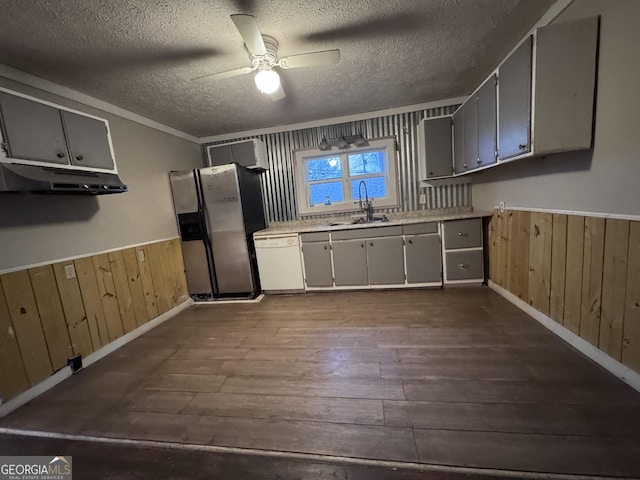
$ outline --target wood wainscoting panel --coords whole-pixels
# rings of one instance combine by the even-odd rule
[[[145,296],[137,260],[136,257],[136,253],[134,248],[130,248],[122,251],[122,254],[129,287],[132,299],[136,323],[139,326],[151,319],[148,315],[145,300]]]
[[[151,272],[148,253],[148,248],[145,246],[135,247],[136,255],[144,297],[145,304],[148,318],[153,319],[159,315],[155,294],[155,289]]]
[[[640,222],[634,222],[630,225],[628,259],[624,321],[623,334],[622,357],[622,363],[640,373]]]
[[[0,279],[0,402],[4,402],[19,393],[25,390],[29,387],[29,381],[26,374],[16,336],[11,320],[8,307],[2,287],[2,279]]]
[[[120,315],[120,308],[117,300],[115,286],[108,254],[100,254],[92,257],[95,272],[99,290],[101,302],[103,307],[106,321],[109,341],[107,343],[111,342],[125,334]]]
[[[580,318],[582,307],[582,290],[584,238],[584,229],[585,221],[584,217],[580,216],[570,215],[567,221],[567,245],[565,287],[564,326],[574,333],[579,334],[580,324]]]
[[[585,221],[582,278],[582,301],[579,332],[581,337],[593,345],[598,345],[600,329],[602,285],[605,232],[605,218],[586,217]]]
[[[565,285],[567,242],[567,216],[560,214],[553,214],[551,272],[551,280],[550,303],[549,316],[558,323],[563,324],[564,319]]]
[[[640,222],[610,218],[521,211],[496,211],[490,223],[490,245],[489,250],[490,280],[523,299],[523,288],[528,287],[528,303],[605,353],[640,373]]]
[[[167,279],[167,272],[165,272],[166,254],[166,249],[162,248],[160,244],[152,244],[147,246],[148,262],[152,277],[155,290],[156,303],[159,315],[171,309],[171,289],[170,280]]]
[[[78,281],[77,275],[68,279],[64,268],[69,265],[73,266],[73,262],[61,262],[53,265],[55,276],[66,323],[71,341],[74,354],[79,354],[85,357],[97,349],[93,346],[92,337]],[[95,334],[97,335],[97,326]]]
[[[529,298],[528,303],[538,310],[548,315],[550,306],[550,290],[552,251],[552,214],[532,212],[530,216],[529,259]]]
[[[121,251],[116,251],[108,254],[111,272],[116,293],[116,297],[118,304],[124,333],[128,333],[134,330],[137,326],[136,318],[133,304],[133,300],[129,286],[129,282],[126,271],[123,256]]]
[[[26,269],[0,275],[0,404],[8,401],[67,365],[67,360],[74,355],[87,356],[177,305],[187,294],[186,278],[179,240],[175,239]],[[158,310],[158,302],[162,303],[162,310]]]
[[[49,356],[46,342],[30,280],[27,270],[2,274],[2,284],[13,327],[15,331],[25,370],[30,384],[34,385],[48,377],[54,371]]]
[[[606,228],[602,289],[602,306],[599,343],[599,348],[617,360],[622,361],[622,345],[625,305],[630,222],[626,220],[606,219]]]
[[[93,345],[96,350],[109,343],[109,336],[106,319],[93,261],[92,257],[85,257],[74,260],[74,264],[83,302],[89,325]]]
[[[67,365],[67,359],[71,358],[74,354],[54,274],[52,265],[45,265],[28,270],[32,287],[44,333],[50,359],[54,370],[56,371]]]

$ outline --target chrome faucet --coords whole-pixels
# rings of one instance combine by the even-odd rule
[[[366,221],[370,222],[373,221],[373,212],[374,214],[373,208],[372,201],[369,200],[368,195],[367,186],[364,180],[360,180],[358,189],[359,197],[359,205],[360,209],[366,212]],[[364,205],[362,199],[362,186],[364,186],[365,194],[365,200]]]

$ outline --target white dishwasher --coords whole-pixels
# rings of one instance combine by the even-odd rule
[[[260,281],[262,290],[266,292],[304,291],[304,285],[302,265],[298,234],[289,234],[260,237],[254,239]]]

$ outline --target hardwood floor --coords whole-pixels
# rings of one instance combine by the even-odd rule
[[[103,437],[185,443],[391,461],[517,471],[640,477],[640,394],[587,359],[486,287],[438,290],[325,293],[289,296],[268,296],[259,304],[224,304],[196,306],[142,336],[1,420],[0,427]]]

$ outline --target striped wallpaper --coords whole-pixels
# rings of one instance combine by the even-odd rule
[[[338,124],[266,134],[256,136],[266,144],[270,167],[262,176],[262,187],[267,217],[270,222],[294,220],[298,218],[293,165],[293,150],[318,146],[323,138],[333,138],[361,133],[368,139],[382,137],[395,136],[398,142],[399,179],[401,196],[401,208],[384,210],[388,212],[471,206],[471,185],[467,184],[432,187],[420,187],[418,175],[417,152],[417,126],[421,119],[452,114],[458,105],[443,107],[385,116]],[[239,137],[233,140],[228,140],[202,145],[206,157],[206,146],[246,139],[251,137]],[[423,205],[419,204],[419,196],[423,192],[426,196],[427,203]]]

